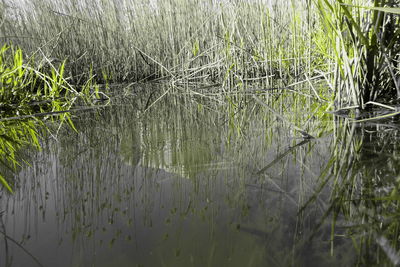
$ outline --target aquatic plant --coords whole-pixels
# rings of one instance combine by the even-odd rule
[[[4,44],[0,50],[0,111],[1,121],[10,120],[10,117],[22,117],[40,115],[44,113],[66,111],[70,109],[79,96],[84,96],[73,88],[64,77],[65,62],[62,62],[58,69],[49,61],[42,65],[35,66],[34,56],[25,61],[22,50],[20,48]],[[60,116],[71,124],[69,113],[65,113]]]
[[[54,66],[47,58],[43,58],[44,63],[37,65],[33,57],[25,59],[21,49],[12,45],[5,44],[0,49],[0,165],[10,170],[15,170],[19,163],[16,155],[19,150],[30,144],[37,148],[40,148],[38,133],[39,129],[46,129],[44,121],[37,118],[49,119],[57,122],[59,128],[66,121],[74,130],[74,125],[71,119],[71,109],[78,103],[81,105],[91,105],[95,99],[99,97],[99,88],[89,79],[78,92],[67,80],[64,76],[65,62],[60,63],[59,67]],[[11,187],[4,176],[0,171],[0,182],[12,193]]]
[[[400,9],[395,7],[399,5],[398,1],[375,0],[371,6],[369,1],[325,0],[315,0],[314,2],[321,16],[321,22],[333,48],[332,58],[335,65],[334,85],[335,91],[335,98],[338,107],[353,106],[364,109],[369,101],[387,101],[400,97],[399,70],[398,65],[400,54],[400,47],[399,43],[400,37],[399,19],[398,14]]]
[[[3,3],[0,9],[4,14],[4,20],[0,26],[1,38],[21,45],[27,52],[36,51],[39,46],[47,58],[68,59],[69,66],[64,70],[72,84],[82,84],[93,73],[96,82],[128,82],[150,80],[171,80],[176,84],[188,85],[202,83],[209,85],[222,85],[222,90],[246,89],[249,85],[256,84],[262,88],[285,86],[293,80],[307,81],[322,75],[326,81],[337,107],[353,107],[366,108],[369,101],[386,102],[400,95],[399,74],[399,36],[398,1],[375,0],[372,5],[368,1],[332,0],[312,0],[299,3],[292,1],[216,1],[212,0],[122,1],[70,1],[33,1],[25,7],[17,4],[11,7]]]

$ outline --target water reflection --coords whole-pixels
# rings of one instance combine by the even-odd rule
[[[357,250],[349,237],[366,238],[365,232],[370,228],[381,243],[394,240],[396,223],[389,215],[389,210],[395,210],[396,198],[389,202],[369,197],[379,189],[393,195],[392,177],[397,175],[397,144],[390,133],[369,141],[371,131],[343,121],[336,121],[329,115],[323,115],[325,120],[312,121],[304,110],[304,102],[287,103],[276,101],[269,104],[277,110],[292,109],[284,116],[296,123],[307,124],[307,130],[318,139],[303,140],[272,114],[249,100],[232,97],[232,101],[247,101],[245,110],[238,111],[239,105],[213,105],[203,99],[170,95],[166,96],[149,110],[146,102],[152,95],[146,90],[137,97],[126,97],[113,106],[81,115],[74,122],[78,132],[65,131],[57,138],[43,142],[43,151],[31,155],[32,167],[20,169],[18,177],[21,185],[15,195],[1,194],[2,230],[10,238],[0,241],[0,252],[8,256],[1,264],[8,266],[34,266],[39,264],[46,266],[312,266],[365,263],[371,260],[366,253],[376,253],[363,242],[363,250]],[[391,147],[381,152],[388,156],[386,160],[371,160],[371,155],[381,155],[378,147]],[[377,215],[386,216],[385,226],[375,230]],[[386,170],[377,171],[375,163],[387,163]],[[368,215],[371,219],[369,224],[359,224]],[[295,111],[303,111],[301,116],[291,117]],[[385,245],[386,250],[394,247]]]
[[[24,161],[23,149],[40,149],[40,145],[38,139],[38,134],[44,126],[41,122],[33,120],[18,120],[4,121],[0,120],[0,185],[10,192],[13,192],[12,188],[15,181],[12,181],[13,173],[16,172]]]
[[[372,263],[378,263],[382,265],[397,265],[400,261],[398,240],[399,214],[398,208],[399,192],[399,158],[397,154],[399,150],[398,124],[390,119],[372,123],[360,124],[341,119],[336,122],[336,143],[332,152],[332,164],[329,172],[324,179],[334,181],[331,191],[331,198],[326,213],[333,217],[332,221],[333,227],[332,233],[334,241],[344,238],[336,234],[341,227],[343,232],[345,238],[352,238],[359,256],[357,260],[357,265],[368,265]]]

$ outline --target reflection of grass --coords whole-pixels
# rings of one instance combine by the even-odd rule
[[[395,136],[397,131],[390,130],[383,132],[379,130],[384,124],[375,126],[357,125],[346,120],[339,120],[336,129],[336,145],[332,152],[331,162],[320,178],[321,187],[313,197],[309,200],[308,204],[316,199],[320,191],[329,184],[331,184],[331,198],[325,214],[321,219],[321,225],[329,217],[333,218],[331,237],[332,247],[341,237],[335,235],[339,229],[344,229],[344,237],[352,238],[359,255],[359,264],[365,265],[373,262],[386,265],[399,264],[400,256],[396,252],[400,247],[398,241],[400,237],[399,181],[398,176],[400,163],[396,153],[399,143]]]
[[[59,138],[58,151],[55,159],[51,153],[43,153],[44,161],[53,162],[53,168],[57,168],[57,184],[50,196],[61,196],[54,200],[61,230],[63,239],[72,232],[74,240],[86,245],[90,236],[96,243],[101,239],[118,253],[118,247],[125,238],[139,241],[145,240],[156,250],[160,250],[165,261],[182,261],[182,266],[186,266],[192,254],[196,263],[206,258],[211,265],[227,261],[221,257],[230,256],[238,265],[245,266],[249,261],[264,262],[274,265],[305,265],[311,259],[320,262],[332,262],[331,266],[344,261],[341,257],[332,258],[328,257],[325,235],[312,246],[304,240],[321,212],[317,209],[308,210],[305,216],[297,221],[295,217],[299,202],[311,192],[319,169],[315,165],[324,165],[327,146],[317,138],[301,144],[297,134],[286,127],[293,123],[304,128],[314,136],[326,135],[327,126],[321,126],[319,122],[311,124],[312,116],[325,116],[323,105],[320,109],[305,107],[301,99],[295,104],[289,101],[286,93],[279,102],[272,99],[267,103],[289,122],[276,120],[276,116],[255,102],[252,97],[237,97],[247,103],[242,110],[237,99],[231,98],[231,114],[223,112],[226,107],[203,99],[168,95],[143,114],[144,107],[148,97],[125,99],[124,105],[111,107],[111,112],[105,112],[100,120],[95,116],[82,116],[80,121],[74,121],[79,133],[67,133]],[[174,170],[165,168],[160,150],[170,151],[170,145],[174,145],[175,165],[186,166],[184,173],[189,174],[192,179],[175,179]],[[54,173],[40,172],[35,175],[40,181],[39,188],[45,188],[47,179]],[[22,194],[27,195],[27,203],[34,193],[42,191],[28,186]],[[141,227],[134,232],[146,233],[146,227],[151,227],[147,235],[135,237],[132,233],[133,225]],[[205,240],[203,248],[193,247],[193,240]],[[121,161],[120,154],[130,164],[141,162],[135,169]],[[51,208],[47,207],[46,219],[52,216]],[[161,238],[166,241],[156,249],[158,243]],[[228,247],[220,240],[230,240]],[[153,229],[166,230],[162,234]],[[344,245],[342,250],[351,255]],[[29,201],[33,205],[40,206],[37,202]],[[140,159],[136,153],[146,156]],[[27,221],[32,220],[26,212]],[[26,180],[28,185],[35,180]],[[290,116],[301,112],[301,116]],[[27,210],[30,206],[20,205]]]
[[[0,164],[7,168],[11,169],[13,171],[16,167],[20,165],[18,160],[16,154],[20,149],[28,145],[32,145],[36,147],[36,148],[40,148],[37,135],[37,123],[30,121],[18,121],[9,123],[0,122]],[[0,173],[0,182],[11,192],[13,191],[10,185],[7,181],[5,177]]]

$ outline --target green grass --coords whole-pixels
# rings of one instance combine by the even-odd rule
[[[365,0],[351,1],[347,0],[271,1],[257,1],[169,0],[157,2],[121,0],[92,2],[88,0],[48,1],[30,1],[28,12],[21,7],[10,7],[3,2],[0,9],[4,19],[0,25],[1,38],[5,41],[12,41],[20,46],[28,53],[41,53],[59,63],[66,59],[70,65],[64,70],[71,84],[83,84],[93,72],[96,83],[103,83],[107,81],[116,83],[159,79],[172,81],[176,84],[188,84],[201,83],[221,85],[227,90],[256,83],[262,87],[272,87],[280,80],[284,85],[294,80],[304,80],[325,73],[332,88],[332,96],[338,107],[357,106],[363,109],[368,101],[386,102],[400,96],[399,65],[400,37],[397,0],[376,0],[371,3]]]
[[[10,45],[4,45],[0,50],[0,167],[13,171],[20,165],[20,161],[17,155],[20,150],[30,145],[40,149],[39,132],[45,132],[46,127],[45,120],[47,119],[57,123],[60,128],[62,124],[67,123],[74,129],[74,125],[71,119],[70,110],[77,105],[91,105],[99,93],[98,87],[90,80],[85,83],[78,91],[70,84],[64,76],[65,61],[60,63],[58,68],[44,58],[41,64],[37,64],[33,57],[28,58],[24,58],[24,53],[20,48]],[[13,192],[8,178],[0,171],[0,183],[11,192]]]
[[[47,57],[60,62],[67,59],[70,64],[65,70],[72,84],[79,84],[88,79],[92,71],[97,82],[101,83],[106,80],[115,83],[160,79],[173,80],[175,84],[188,84],[195,83],[220,84],[230,89],[256,82],[262,86],[272,87],[278,79],[286,83],[295,80],[303,80],[326,72],[333,90],[332,95],[339,107],[356,105],[363,109],[368,101],[388,101],[400,96],[399,73],[399,56],[398,1],[375,0],[372,5],[366,0],[351,1],[347,0],[314,0],[299,2],[286,0],[282,1],[255,1],[171,0],[155,2],[122,0],[92,2],[88,0],[48,1],[31,1],[29,12],[20,7],[10,7],[3,3],[0,9],[4,16],[0,29],[3,41],[12,41],[24,48],[27,53],[37,53],[38,49]]]
[[[26,147],[33,147],[40,150],[40,146],[38,138],[39,135],[38,132],[40,122],[28,121],[14,121],[9,123],[0,122],[0,168],[0,182],[9,192],[13,193],[12,185],[10,184],[12,175],[11,173],[15,171],[21,164],[20,158],[18,156],[18,152],[22,149]],[[10,175],[6,175],[6,173]]]
[[[350,106],[357,106],[362,109],[366,108],[366,103],[370,101],[380,101],[387,102],[400,97],[399,71],[400,47],[399,43],[400,37],[399,19],[398,14],[399,1],[374,0],[371,7],[370,1],[361,0],[357,1],[339,0],[334,1],[324,0],[315,0],[314,2],[318,9],[326,32],[332,47],[332,58],[335,65],[335,98],[339,107]]]
[[[230,86],[241,82],[245,83],[254,78],[266,85],[270,85],[277,79],[288,80],[310,72],[311,64],[320,63],[320,55],[309,45],[312,32],[311,24],[315,18],[306,16],[309,12],[306,6],[287,0],[271,5],[258,1],[251,2],[247,1],[224,2],[192,0],[188,1],[178,0],[159,1],[157,6],[152,5],[147,1],[102,1],[96,4],[91,0],[75,1],[33,1],[33,11],[26,14],[20,9],[13,10],[18,13],[22,13],[27,17],[15,23],[14,19],[6,20],[1,29],[5,38],[19,44],[27,51],[36,51],[39,46],[47,57],[61,60],[66,59],[71,63],[68,73],[77,84],[91,65],[99,83],[105,75],[112,82],[136,81],[151,79],[173,79],[178,83],[197,82],[220,83]]]

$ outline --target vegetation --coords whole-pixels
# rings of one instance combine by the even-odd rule
[[[380,100],[386,102],[400,96],[399,71],[400,31],[398,27],[398,2],[394,0],[375,0],[371,6],[369,1],[331,0],[311,0],[303,2],[289,1],[233,1],[197,0],[185,1],[179,0],[157,1],[108,1],[71,0],[67,1],[33,1],[24,7],[3,1],[0,11],[3,18],[0,30],[4,41],[13,41],[29,53],[39,51],[47,57],[59,61],[66,59],[71,63],[65,71],[72,85],[82,83],[88,79],[92,70],[97,81],[128,82],[155,79],[171,79],[176,84],[205,83],[214,85],[221,84],[227,89],[236,89],[255,82],[267,87],[284,86],[291,80],[305,80],[322,75],[329,83],[338,107],[354,106],[365,109],[367,102]]]
[[[316,4],[321,15],[321,21],[328,34],[333,52],[333,57],[335,65],[335,98],[340,106],[353,106],[364,108],[371,101],[382,100],[386,102],[400,97],[400,84],[399,73],[400,47],[399,8],[393,8],[399,5],[399,1],[389,0],[373,1],[373,6],[369,5],[368,1],[356,1],[356,6],[353,1],[339,0],[335,1],[317,0]]]
[[[79,92],[74,89],[63,76],[65,65],[64,61],[57,69],[52,63],[48,61],[37,66],[32,56],[25,64],[23,53],[21,49],[14,46],[4,45],[0,50],[0,166],[13,170],[19,165],[16,154],[20,150],[31,143],[35,148],[40,148],[38,137],[38,132],[41,128],[45,128],[44,120],[39,120],[38,117],[47,118],[52,118],[56,116],[59,123],[59,128],[65,121],[74,128],[71,118],[70,111],[78,103],[88,105],[95,96],[99,94],[98,86],[94,86],[89,80]],[[11,187],[0,171],[0,181],[8,190],[12,192]],[[94,89],[91,96],[90,89]]]
[[[3,12],[16,14],[4,21],[1,30],[5,38],[19,44],[28,51],[35,51],[39,46],[48,58],[67,59],[71,63],[67,73],[78,83],[91,65],[99,82],[105,77],[114,82],[137,81],[144,79],[173,79],[176,84],[206,81],[211,84],[223,84],[233,87],[238,84],[257,81],[270,86],[277,79],[289,80],[295,77],[303,77],[310,69],[311,64],[322,68],[321,54],[310,46],[311,24],[315,18],[307,16],[307,6],[291,1],[280,1],[274,4],[267,4],[260,1],[232,1],[197,0],[185,1],[179,0],[157,1],[72,1],[33,1],[28,13],[21,8],[6,7]],[[311,35],[322,36],[322,30]]]
[[[289,1],[283,1],[278,5],[267,5],[261,2],[251,2],[183,1],[179,0],[161,1],[156,4],[148,1],[137,1],[133,4],[128,1],[72,1],[33,1],[25,5],[10,1],[2,1],[0,5],[0,37],[4,43],[12,43],[18,46],[4,45],[1,51],[1,115],[4,131],[8,133],[5,121],[14,118],[20,119],[59,114],[62,122],[66,121],[73,126],[68,110],[78,101],[90,102],[92,83],[127,82],[155,79],[169,79],[176,85],[200,84],[215,85],[222,84],[224,89],[241,90],[248,84],[257,83],[270,87],[311,73],[311,65],[320,65],[320,54],[311,52],[309,31],[312,18],[303,15],[308,12],[306,7]],[[3,150],[4,154],[11,155],[7,160],[15,163],[14,154]],[[231,98],[233,110],[240,98]],[[33,135],[35,129],[32,124],[29,129]],[[2,182],[8,186],[3,177]],[[43,122],[36,120],[34,124]]]
[[[333,248],[337,226],[345,229],[343,235],[352,238],[360,256],[358,264],[365,265],[371,261],[368,254],[373,250],[384,252],[374,254],[373,263],[400,264],[400,258],[395,252],[399,247],[399,202],[398,159],[394,155],[399,143],[395,139],[396,131],[386,131],[375,137],[377,146],[370,147],[370,132],[378,133],[383,125],[367,130],[358,128],[352,119],[336,119],[333,127],[322,123],[314,129],[310,122],[316,118],[323,121],[329,108],[338,111],[351,109],[364,110],[374,105],[394,109],[390,116],[399,114],[398,108],[392,106],[397,104],[400,97],[400,13],[398,0],[310,0],[304,1],[282,0],[270,1],[162,0],[114,0],[110,1],[72,0],[65,1],[35,0],[24,6],[4,0],[0,4],[0,39],[5,44],[0,51],[0,159],[0,164],[12,171],[18,166],[16,153],[30,144],[40,148],[38,137],[44,122],[37,117],[51,118],[55,114],[61,124],[66,122],[74,128],[69,111],[77,105],[91,105],[94,98],[99,97],[99,84],[169,80],[170,86],[155,100],[150,92],[142,108],[143,114],[170,91],[191,88],[194,103],[198,97],[223,104],[209,109],[228,114],[226,122],[229,127],[228,143],[236,137],[244,136],[253,114],[259,109],[267,110],[269,115],[265,120],[272,125],[279,121],[303,136],[303,140],[282,153],[270,163],[256,173],[260,176],[295,150],[332,128],[335,143],[329,164],[318,178],[320,186],[299,212],[301,214],[329,184],[331,197],[320,224],[324,225],[327,218],[332,218],[331,242]],[[368,165],[368,153],[382,147],[389,148],[382,154],[384,170],[376,170]],[[191,161],[192,144],[181,149],[188,153],[176,159]],[[132,147],[127,147],[127,161],[137,164],[141,158],[137,155],[130,155]],[[11,192],[10,182],[0,172],[0,182]],[[187,177],[195,177],[198,169],[185,169]],[[204,153],[203,163],[209,161],[209,151],[196,150]],[[386,118],[389,114],[373,113],[375,119]],[[201,112],[207,107],[199,100],[197,108]],[[132,135],[130,142],[137,148],[137,136]],[[293,112],[296,116],[281,115],[286,110]],[[306,106],[311,114],[303,114]],[[149,140],[158,136],[149,134]],[[368,122],[369,118],[357,121]]]

